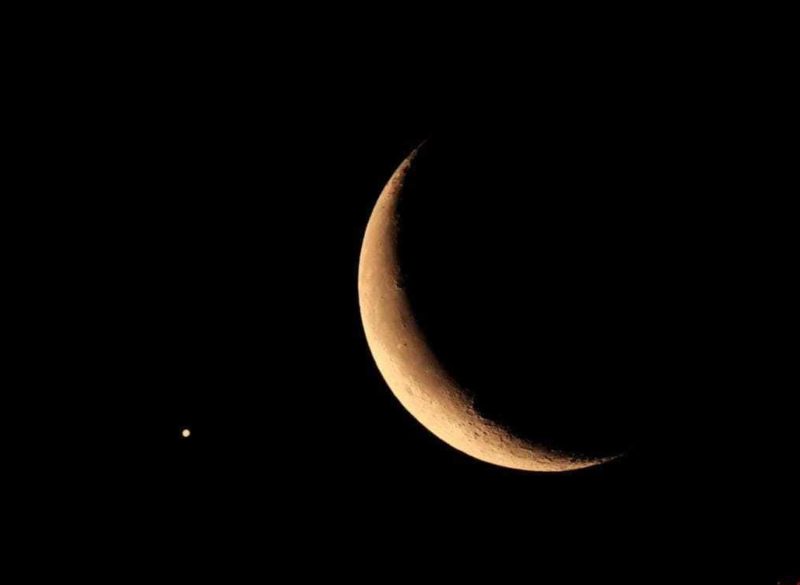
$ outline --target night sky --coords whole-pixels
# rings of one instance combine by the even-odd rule
[[[637,68],[546,79],[483,93],[436,94],[417,81],[406,100],[389,99],[386,86],[357,83],[323,65],[295,80],[291,74],[248,75],[245,66],[158,71],[134,84],[109,77],[103,96],[77,101],[73,117],[51,112],[52,149],[70,149],[70,159],[51,171],[71,192],[43,207],[44,220],[61,234],[41,267],[49,286],[37,292],[58,358],[49,366],[69,391],[47,394],[60,439],[49,448],[55,476],[112,487],[111,508],[144,502],[172,530],[183,522],[196,534],[221,522],[259,526],[276,539],[265,551],[270,560],[299,549],[311,564],[345,541],[356,555],[378,555],[408,570],[412,557],[528,567],[527,583],[548,566],[568,575],[592,569],[610,577],[652,574],[681,577],[750,571],[773,578],[797,569],[796,434],[787,398],[794,389],[773,364],[789,357],[770,330],[788,266],[777,258],[788,242],[780,208],[766,203],[763,160],[748,150],[747,129],[696,77],[668,88]],[[399,162],[424,139],[430,139],[409,181],[401,243],[409,293],[426,331],[448,366],[475,391],[484,409],[527,436],[571,450],[601,454],[626,451],[619,461],[579,472],[551,475],[501,469],[469,458],[433,437],[402,408],[383,381],[366,346],[358,310],[357,271],[361,239],[377,195]],[[395,70],[387,87],[402,83],[404,73]]]

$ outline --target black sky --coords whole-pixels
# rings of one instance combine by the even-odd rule
[[[300,526],[317,536],[297,543],[309,558],[355,530],[366,541],[388,542],[413,529],[421,549],[462,542],[461,554],[556,559],[565,567],[602,566],[608,574],[635,574],[639,567],[679,576],[697,565],[712,571],[736,562],[768,572],[793,568],[798,518],[791,487],[796,480],[796,445],[787,394],[795,391],[772,364],[788,359],[770,326],[779,325],[772,310],[786,291],[784,213],[766,195],[769,158],[754,150],[752,122],[698,71],[665,79],[636,62],[614,71],[587,63],[573,75],[534,72],[509,86],[476,77],[472,89],[445,94],[416,81],[401,101],[387,98],[406,76],[399,70],[379,85],[332,73],[327,63],[302,75],[270,69],[257,75],[243,65],[154,70],[152,75],[65,77],[74,94],[55,111],[41,111],[47,151],[60,162],[33,176],[29,199],[36,227],[53,239],[31,239],[43,285],[31,288],[43,324],[35,341],[58,351],[38,379],[59,379],[57,387],[33,391],[42,420],[54,419],[59,440],[48,448],[55,475],[76,483],[99,477],[135,499],[145,496],[207,524],[230,508],[249,522],[269,522],[291,549]],[[609,465],[566,475],[527,474],[475,462],[434,438],[400,407],[380,377],[366,346],[358,312],[356,277],[360,243],[373,203],[396,165],[424,139],[431,139],[409,186],[402,244],[411,295],[428,331],[450,366],[482,394],[486,410],[536,437],[586,451],[628,448],[628,456]],[[59,187],[52,197],[41,196],[35,186]]]

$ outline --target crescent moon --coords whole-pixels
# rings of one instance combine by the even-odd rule
[[[401,280],[398,252],[398,206],[405,179],[421,144],[398,167],[384,188],[373,210],[367,226],[361,249],[358,278],[360,312],[370,351],[386,383],[406,410],[439,439],[466,454],[485,462],[512,469],[542,472],[562,472],[593,466],[617,457],[588,458],[560,452],[521,438],[499,423],[483,417],[476,409],[472,398],[447,371],[429,345],[413,313]]]

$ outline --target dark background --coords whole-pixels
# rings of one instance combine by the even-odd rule
[[[353,557],[387,558],[382,567],[411,568],[414,558],[493,566],[497,580],[505,567],[621,575],[791,571],[796,559],[796,442],[786,379],[780,298],[788,294],[786,253],[790,237],[771,169],[783,163],[764,146],[768,114],[760,105],[746,111],[704,67],[676,71],[651,56],[610,68],[581,53],[578,67],[511,69],[511,84],[499,67],[453,91],[439,91],[439,74],[410,81],[403,66],[385,77],[349,74],[323,57],[300,69],[275,59],[255,70],[249,62],[174,61],[126,76],[137,56],[116,59],[110,68],[52,78],[61,100],[37,93],[37,129],[27,139],[58,162],[32,173],[27,184],[31,228],[26,245],[41,255],[28,296],[34,303],[28,337],[57,356],[29,370],[28,384],[45,437],[24,437],[27,446],[45,442],[42,490],[74,488],[84,496],[105,496],[108,511],[146,509],[153,533],[257,532],[272,541],[265,554],[273,563],[287,551],[300,551],[312,562],[346,546]],[[423,325],[445,362],[477,395],[481,409],[527,435],[568,450],[601,454],[627,450],[627,456],[608,465],[568,474],[532,474],[497,468],[468,458],[434,438],[404,411],[383,382],[367,349],[358,313],[357,264],[362,234],[377,196],[398,163],[424,139],[429,139],[409,180],[401,242],[407,286]]]

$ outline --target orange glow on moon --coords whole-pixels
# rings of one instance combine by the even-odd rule
[[[405,179],[416,154],[416,149],[400,165],[384,188],[372,212],[363,241],[359,266],[358,285],[361,316],[370,351],[387,385],[407,411],[436,436],[453,447],[477,459],[503,467],[532,471],[562,472],[597,465],[614,458],[594,458],[562,453],[519,437],[500,424],[483,417],[477,410],[470,395],[450,374],[439,361],[418,324],[403,286],[397,249],[399,220],[398,205]]]

